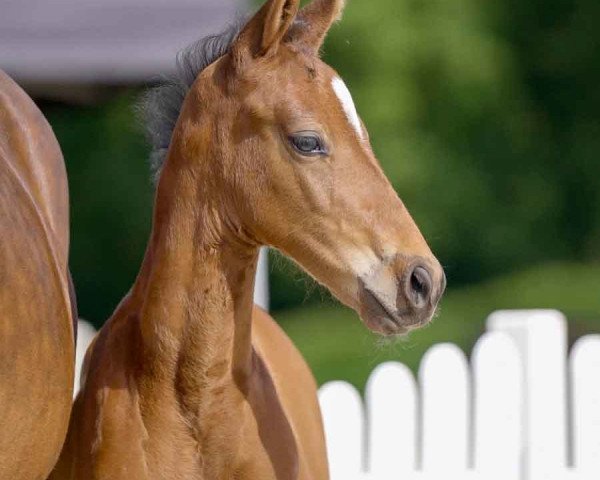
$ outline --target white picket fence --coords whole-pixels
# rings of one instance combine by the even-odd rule
[[[600,480],[600,334],[580,338],[567,357],[566,319],[559,312],[546,310],[527,311],[499,311],[489,317],[485,334],[480,338],[469,361],[459,348],[449,343],[433,346],[422,359],[417,381],[405,366],[396,362],[385,363],[375,368],[368,381],[364,403],[356,389],[344,382],[330,382],[321,388],[319,394],[324,420],[332,480]]]

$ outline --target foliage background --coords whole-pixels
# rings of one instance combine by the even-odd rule
[[[272,253],[272,308],[312,364],[320,381],[341,376],[361,385],[373,361],[364,362],[364,355],[372,359],[398,358],[415,367],[424,348],[434,341],[454,340],[468,350],[483,327],[484,316],[493,308],[548,306],[562,308],[572,320],[575,333],[599,330],[600,306],[600,87],[600,2],[593,0],[350,0],[343,21],[332,29],[323,56],[345,78],[369,131],[375,151],[392,182],[447,270],[450,291],[435,325],[403,342],[383,346],[357,326],[356,316],[339,306],[287,261]],[[67,163],[72,199],[72,239],[71,262],[82,316],[100,326],[127,291],[137,272],[149,231],[153,190],[146,162],[147,150],[132,107],[141,88],[116,87],[105,90],[99,103],[76,105],[41,100],[41,104],[61,143]]]

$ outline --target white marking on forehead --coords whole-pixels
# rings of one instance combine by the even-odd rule
[[[363,132],[361,123],[354,103],[350,92],[343,80],[338,77],[334,77],[332,80],[332,85],[333,89],[340,101],[343,109],[349,121],[354,129],[357,133],[360,139],[363,139]]]

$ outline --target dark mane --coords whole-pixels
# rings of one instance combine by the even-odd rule
[[[200,72],[219,58],[228,53],[231,46],[243,26],[243,22],[239,21],[232,24],[221,33],[203,38],[178,53],[176,60],[176,72],[170,76],[165,77],[161,83],[144,94],[138,107],[145,126],[146,136],[151,146],[150,161],[151,168],[154,180],[158,178],[168,150],[174,128],[180,113],[184,99],[189,89]]]

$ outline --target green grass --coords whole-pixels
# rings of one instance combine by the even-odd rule
[[[387,360],[400,360],[416,372],[423,353],[434,344],[442,342],[453,342],[469,354],[477,339],[484,330],[486,315],[498,309],[533,308],[554,308],[563,311],[569,319],[569,334],[571,342],[583,334],[600,331],[600,266],[592,266],[568,264],[550,264],[506,276],[479,285],[455,289],[449,288],[437,317],[432,324],[403,338],[392,340],[384,340],[368,332],[353,311],[338,305],[327,304],[306,306],[301,308],[276,312],[274,316],[293,340],[307,360],[320,384],[333,379],[345,380],[362,389],[369,374],[376,365]]]

